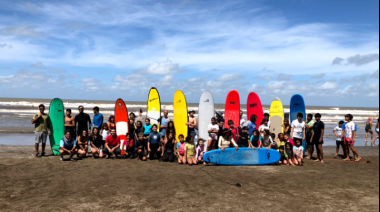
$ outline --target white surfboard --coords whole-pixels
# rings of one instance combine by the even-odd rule
[[[215,109],[213,96],[210,91],[204,91],[201,96],[200,98],[199,107],[199,121],[198,119],[199,125],[199,138],[201,138],[205,140],[206,141],[205,145],[207,148],[208,139],[209,135],[208,131],[208,127],[211,123],[212,116],[213,118],[215,114]]]

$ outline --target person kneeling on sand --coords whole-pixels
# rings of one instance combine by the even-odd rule
[[[97,127],[94,127],[92,133],[90,137],[90,144],[92,149],[91,150],[92,154],[92,158],[96,158],[95,157],[97,154],[101,159],[103,156],[102,148],[105,146],[102,147],[103,143],[103,140],[99,130]]]
[[[116,135],[116,129],[112,129],[111,131],[111,135],[107,137],[105,145],[105,147],[103,150],[103,154],[106,155],[106,159],[108,159],[112,156],[118,157],[121,153],[120,146],[120,137]]]
[[[177,152],[178,160],[178,164],[182,164],[186,165],[187,161],[186,163],[185,151],[185,147],[187,143],[185,142],[184,137],[182,134],[178,136],[180,141],[177,145]]]
[[[63,155],[70,155],[70,160],[72,161],[74,160],[73,157],[75,154],[80,154],[84,157],[86,153],[80,149],[78,153],[78,151],[76,145],[76,141],[72,136],[70,131],[66,131],[64,136],[60,142],[60,149],[59,151],[61,159],[59,160],[64,161],[63,157],[65,156]]]
[[[280,161],[275,164],[278,165],[282,164],[286,165],[288,164],[287,161],[287,156],[285,152],[285,148],[284,146],[280,146],[278,152],[279,150],[280,156]]]
[[[149,136],[147,144],[148,150],[148,155],[150,160],[154,160],[155,158],[156,157],[159,161],[162,155],[160,149],[160,144],[162,140],[160,133],[158,133],[158,127],[157,125],[153,125],[152,128],[152,132]]]
[[[230,135],[231,130],[227,128],[226,127],[223,131],[223,137],[222,135],[219,139],[219,145],[218,145],[220,149],[224,152],[226,148],[230,148],[235,147],[236,151],[240,150],[234,139]]]
[[[296,140],[296,146],[293,147],[294,155],[294,161],[295,165],[303,166],[304,151],[304,147],[300,145],[302,144],[300,140]]]
[[[147,158],[145,152],[146,146],[145,137],[144,139],[144,134],[142,131],[139,135],[139,137],[137,141],[136,142],[135,146],[136,152],[138,156],[138,159],[142,161],[147,161]]]
[[[188,165],[190,166],[194,165],[198,165],[198,163],[196,157],[196,148],[194,142],[194,137],[190,135],[191,136],[188,136],[186,140],[187,140],[188,143],[185,146],[185,157],[187,160]]]

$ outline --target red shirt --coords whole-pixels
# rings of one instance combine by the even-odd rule
[[[109,145],[107,146],[115,147],[120,144],[120,137],[118,136],[114,139],[111,134],[110,136],[108,136],[105,143]]]

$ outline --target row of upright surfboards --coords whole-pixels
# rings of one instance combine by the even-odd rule
[[[55,155],[59,155],[59,142],[62,138],[64,133],[64,106],[62,100],[57,98],[52,100],[49,113],[51,124],[51,134],[50,139],[52,150]],[[208,140],[208,126],[211,122],[211,118],[215,116],[215,105],[213,96],[210,91],[204,91],[201,95],[199,102],[198,123],[199,137]],[[182,91],[176,91],[173,102],[174,123],[177,135],[183,134],[186,138],[188,135],[188,126],[185,124],[189,121],[188,114],[188,107],[185,95]],[[238,127],[240,123],[240,117],[241,103],[238,91],[233,90],[228,93],[226,100],[224,117],[225,119],[225,128],[229,128],[228,124],[228,120],[234,121],[234,127]],[[121,138],[121,140],[126,140],[125,135],[129,132],[128,122],[129,124],[128,110],[125,103],[122,99],[117,99],[115,106],[115,120],[117,133]],[[270,109],[271,132],[277,135],[283,131],[284,110],[283,105],[280,99],[276,98],[272,101]],[[151,88],[148,98],[147,105],[147,118],[150,118],[152,124],[160,125],[159,121],[161,117],[161,101],[159,93],[156,88]],[[247,102],[247,114],[248,120],[253,114],[259,118],[256,123],[258,128],[264,117],[264,113],[261,101],[259,96],[253,92],[248,95]],[[290,115],[291,121],[296,119],[298,113],[303,113],[305,118],[306,115],[304,99],[301,95],[297,94],[291,98],[290,107]]]

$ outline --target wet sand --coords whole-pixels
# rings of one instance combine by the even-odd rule
[[[136,160],[124,160],[86,159],[75,162],[60,162],[58,157],[46,157],[38,159],[33,157],[33,146],[0,146],[0,211],[79,211],[211,211],[379,211],[379,148],[359,147],[359,152],[363,158],[363,163],[335,161],[333,155],[335,148],[326,146],[325,152],[327,160],[325,165],[307,160],[303,167],[276,166],[242,167],[209,166],[204,168],[211,176],[201,170],[203,166],[188,166],[158,162],[158,161],[141,162]],[[235,187],[238,182],[243,187]]]

